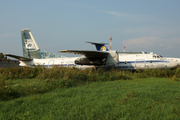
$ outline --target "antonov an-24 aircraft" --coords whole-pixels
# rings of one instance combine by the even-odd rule
[[[20,62],[20,66],[32,66],[41,65],[45,66],[50,67],[54,65],[61,66],[75,67],[80,69],[91,68],[101,67],[110,68],[118,68],[123,70],[127,70],[148,69],[161,69],[168,68],[172,69],[176,67],[177,67],[177,63],[175,61],[156,57],[157,58],[153,57],[153,53],[148,54],[140,53],[136,53],[132,54],[128,53],[120,53],[115,50],[108,50],[104,43],[87,42],[95,45],[97,50],[93,51],[89,50],[63,50],[59,52],[66,53],[70,53],[79,54],[83,56],[81,57],[66,57],[47,52],[41,51],[36,42],[30,30],[31,29],[24,29],[22,30],[21,31],[22,42],[23,52],[23,57],[15,55],[10,54],[6,54],[4,55],[18,59],[19,59]]]

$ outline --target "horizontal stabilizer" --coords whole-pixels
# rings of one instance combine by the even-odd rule
[[[3,55],[8,56],[14,58],[15,58],[22,61],[32,61],[33,59],[20,56],[9,54],[5,54]]]
[[[88,56],[95,56],[93,57],[98,56],[100,57],[101,56],[105,56],[109,54],[108,52],[102,51],[97,51],[83,50],[63,50],[58,52],[67,53],[71,53],[83,55]]]
[[[86,43],[90,43],[96,45],[96,44],[99,45],[108,45],[110,43],[99,43],[86,41]]]

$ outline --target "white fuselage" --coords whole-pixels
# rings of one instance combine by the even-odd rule
[[[131,70],[136,69],[160,69],[169,68],[173,68],[177,67],[177,63],[172,60],[170,60],[158,57],[154,57],[153,54],[127,54],[129,55],[125,54],[119,54],[119,62],[120,60],[118,67],[118,68],[126,70],[133,69]]]
[[[95,66],[83,65],[78,65],[73,62],[78,58],[80,57],[68,57],[66,58],[55,58],[39,59],[33,59],[33,61],[20,61],[20,66],[31,66],[35,65],[35,66],[39,65],[41,66],[52,67],[53,65],[57,66],[70,67],[75,67],[81,69],[89,68],[93,68]]]
[[[116,67],[123,70],[128,70],[145,69],[160,69],[169,68],[173,68],[177,67],[177,63],[175,61],[166,59],[164,58],[154,57],[153,54],[118,54],[119,60],[119,64],[116,66],[107,66],[110,67]],[[74,62],[78,57],[69,57],[65,58],[57,58],[39,59],[33,59],[33,61],[20,61],[20,66],[27,66],[38,65],[42,65],[48,67],[50,67],[54,65],[58,66],[71,67],[75,67],[81,69],[89,68],[93,68],[96,66],[92,65],[79,65]],[[106,65],[103,66],[106,67]]]

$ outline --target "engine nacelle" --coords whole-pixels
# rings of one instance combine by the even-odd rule
[[[75,60],[75,64],[84,65],[105,65],[106,63],[107,57],[89,57],[91,58],[87,57],[89,58],[85,57],[80,57],[82,58],[79,58]]]
[[[117,67],[119,63],[119,59],[118,54],[116,50],[112,50],[110,51],[106,51],[110,53],[109,54],[107,57],[106,66],[113,66]]]
[[[114,50],[110,51],[106,51],[106,52],[110,53],[103,56],[102,57],[102,53],[101,55],[100,53],[101,57],[97,57],[97,55],[95,56],[84,56],[80,58],[77,58],[74,62],[76,63],[74,64],[85,65],[98,65],[96,66],[104,65],[106,67],[117,67],[119,63],[119,59],[117,51]]]

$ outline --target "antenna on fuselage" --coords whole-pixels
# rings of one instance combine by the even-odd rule
[[[110,38],[110,51],[112,47],[112,35]]]

